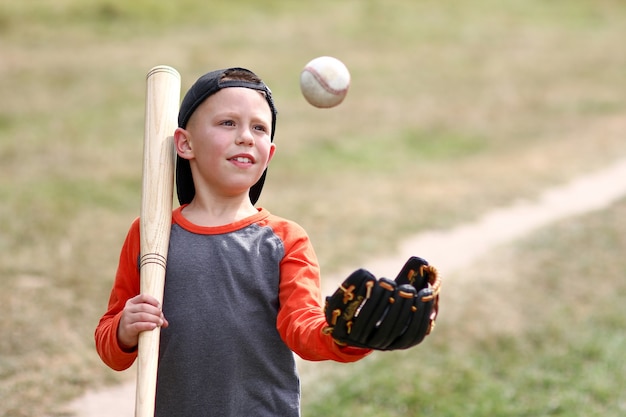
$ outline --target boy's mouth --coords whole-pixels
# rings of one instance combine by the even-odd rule
[[[253,163],[254,161],[251,157],[243,156],[237,156],[230,159],[232,161],[249,164]]]

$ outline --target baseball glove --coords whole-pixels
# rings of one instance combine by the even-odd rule
[[[439,294],[441,283],[437,270],[426,261],[418,257],[411,257],[394,280],[383,278],[378,279],[365,269],[356,270],[343,282],[333,295],[326,298],[325,314],[328,325],[324,330],[325,334],[330,334],[338,344],[381,350],[392,350],[409,348],[418,344],[433,330],[438,310]]]

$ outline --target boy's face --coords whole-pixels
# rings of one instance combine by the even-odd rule
[[[205,189],[222,196],[230,197],[245,193],[257,182],[268,165],[275,151],[275,146],[271,141],[271,131],[272,113],[264,96],[258,91],[249,88],[229,87],[221,90],[209,97],[195,110],[188,123],[186,129],[177,129],[175,136],[177,151],[180,156],[190,161],[196,192]]]

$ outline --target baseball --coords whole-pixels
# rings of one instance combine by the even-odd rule
[[[330,108],[336,106],[342,102],[347,94],[350,83],[350,73],[346,66],[338,59],[328,56],[323,56],[314,59],[307,63],[300,75],[300,85],[302,93],[306,100],[312,105],[319,108]]]

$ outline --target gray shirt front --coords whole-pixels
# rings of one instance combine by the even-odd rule
[[[235,417],[250,416],[299,417],[300,387],[293,353],[283,342],[276,328],[276,321],[279,305],[278,293],[280,264],[285,252],[282,242],[270,227],[253,223],[236,230],[204,234],[186,230],[177,223],[172,226],[167,266],[163,310],[170,326],[162,330],[161,339],[155,416],[160,417]]]

